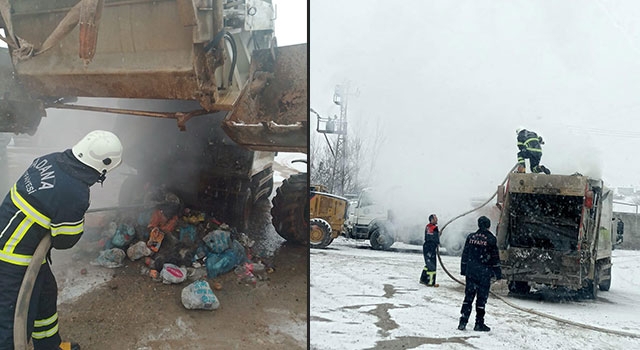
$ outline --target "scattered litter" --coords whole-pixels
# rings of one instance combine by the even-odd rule
[[[188,309],[193,309],[214,310],[219,308],[220,303],[207,282],[202,280],[200,280],[192,283],[183,289],[182,292],[181,298],[183,306]]]
[[[144,257],[148,257],[153,253],[149,247],[147,246],[145,242],[140,241],[130,246],[127,250],[127,255],[131,261],[134,261],[140,259]]]
[[[155,281],[167,284],[178,284],[188,280],[192,283],[182,290],[182,302],[186,309],[201,309],[210,310],[217,309],[220,304],[212,290],[221,290],[223,286],[220,280],[211,281],[211,285],[206,280],[234,271],[239,283],[254,285],[269,278],[265,274],[273,272],[272,266],[264,261],[263,253],[254,254],[256,242],[245,233],[239,232],[208,214],[182,207],[180,199],[172,194],[166,193],[155,199],[163,202],[150,209],[145,209],[135,212],[120,213],[110,219],[103,218],[103,228],[96,228],[95,248],[103,249],[91,264],[111,268],[123,267],[125,256],[132,261],[142,260],[138,266],[142,275],[147,276]],[[86,274],[86,268],[79,273]]]
[[[234,271],[238,279],[238,282],[242,283],[255,285],[257,283],[257,279],[253,273],[254,266],[250,263],[244,263],[236,267]]]
[[[213,289],[217,290],[221,290],[223,288],[221,283],[216,281],[217,282],[213,282]]]
[[[255,241],[251,239],[244,233],[240,233],[238,239],[239,242],[244,246],[248,248],[252,248],[255,243]]]
[[[227,273],[246,260],[246,254],[243,246],[237,241],[233,240],[230,248],[219,254],[211,253],[207,256],[206,265],[209,278],[214,278],[222,274]]]
[[[175,265],[167,263],[168,264],[164,264],[163,268],[160,274],[163,283],[168,284],[176,284],[181,283],[185,281],[187,277],[187,272],[186,268],[182,268]]]
[[[113,248],[111,247],[123,248],[130,243],[135,236],[135,230],[133,226],[125,223],[121,223],[117,228],[112,238],[109,242],[111,244],[107,244],[106,248]]]
[[[222,230],[214,230],[206,235],[203,239],[208,249],[212,253],[219,254],[230,248],[231,243],[230,232]]]
[[[157,253],[159,250],[162,242],[164,238],[164,232],[161,231],[158,227],[154,227],[150,233],[149,236],[149,240],[147,243],[147,245],[152,251]]]
[[[204,279],[207,277],[207,273],[206,268],[201,267],[197,268],[193,267],[187,267],[187,275],[189,280],[197,280]]]
[[[126,254],[122,249],[116,248],[101,251],[99,255],[96,260],[91,262],[92,265],[96,265],[105,267],[110,268],[114,268],[121,267]]]
[[[196,233],[197,235],[196,227],[192,225],[186,225],[188,226],[181,227],[179,230],[179,240],[182,242],[189,242],[191,243],[196,241]]]

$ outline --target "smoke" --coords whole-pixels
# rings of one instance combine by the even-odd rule
[[[12,140],[8,148],[9,178],[10,183],[15,182],[27,168],[35,158],[45,154],[62,151],[69,149],[89,132],[97,129],[114,131],[116,116],[111,114],[73,110],[47,109],[47,116],[43,118],[36,132],[31,136],[24,134],[17,135],[11,134]],[[117,204],[117,194],[120,188],[118,176],[121,167],[108,174],[103,186],[95,185],[91,188],[91,207],[110,206]],[[104,107],[115,107],[115,100],[80,98],[77,104],[85,104],[100,105]]]

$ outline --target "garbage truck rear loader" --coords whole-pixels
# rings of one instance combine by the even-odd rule
[[[142,0],[134,1],[112,0],[98,1],[80,0],[9,0],[0,2],[1,27],[5,31],[8,48],[0,52],[0,132],[34,134],[47,109],[73,109],[124,114],[132,118],[152,117],[143,135],[157,135],[158,142],[153,143],[154,154],[159,157],[156,164],[184,164],[188,158],[193,163],[182,172],[172,172],[184,177],[170,185],[184,192],[185,197],[201,203],[220,202],[222,219],[238,224],[245,223],[252,203],[269,195],[273,185],[272,170],[268,163],[276,152],[307,152],[307,44],[277,47],[274,32],[275,11],[270,0]],[[285,180],[272,209],[274,227],[287,240],[304,244],[308,242],[305,206],[308,200],[306,174]],[[129,99],[118,106],[72,104],[79,97]],[[148,148],[128,147],[124,156],[147,160]],[[144,178],[154,178],[157,168],[148,166],[137,169]],[[123,135],[123,143],[136,143],[135,136]]]
[[[584,292],[588,297],[596,298],[598,289],[608,291],[611,284],[611,260],[612,238],[611,230],[613,193],[605,187],[602,180],[580,175],[555,175],[511,173],[505,187],[499,189],[498,204],[502,209],[496,233],[504,277],[508,283],[510,291],[518,293],[528,293],[533,286],[563,287],[570,290]]]

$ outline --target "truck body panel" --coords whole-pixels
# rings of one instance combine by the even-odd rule
[[[504,202],[499,204],[502,208],[496,234],[503,268],[503,274],[509,283],[534,283],[557,287],[566,287],[574,290],[593,289],[598,284],[610,281],[611,253],[612,243],[611,239],[612,203],[613,196],[610,190],[605,187],[602,180],[589,178],[581,175],[556,175],[511,173],[503,196]]]

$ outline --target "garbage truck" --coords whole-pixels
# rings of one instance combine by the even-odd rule
[[[307,152],[308,77],[307,44],[278,47],[274,30],[276,14],[271,0],[104,0],[8,0],[0,2],[0,22],[7,48],[0,51],[0,132],[34,135],[47,110],[60,109],[110,113],[126,116],[129,120],[144,119],[142,128],[116,127],[126,148],[124,162],[135,169],[134,176],[122,190],[121,204],[143,196],[142,181],[150,181],[180,193],[188,204],[207,207],[220,213],[220,219],[241,226],[246,223],[254,203],[269,196],[273,188],[273,170],[270,164],[276,152]],[[284,180],[273,201],[272,220],[277,232],[289,241],[307,245],[308,215],[305,211],[308,200],[306,174],[298,174]],[[116,105],[82,102],[88,98],[92,100],[117,101]],[[140,142],[150,136],[154,142]]]
[[[497,203],[501,211],[496,233],[503,275],[512,293],[529,293],[533,287],[545,287],[574,291],[591,298],[596,298],[598,290],[608,291],[611,285],[612,249],[612,214],[613,192],[604,185],[603,180],[578,174],[570,175],[554,175],[522,173],[510,173],[505,185],[499,187]]]

